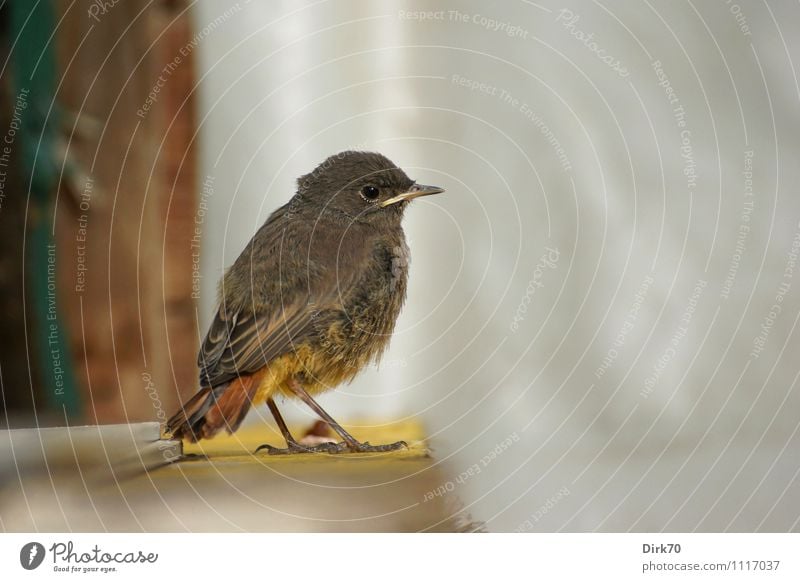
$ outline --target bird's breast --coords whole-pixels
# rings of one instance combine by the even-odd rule
[[[383,241],[376,244],[369,260],[359,265],[359,276],[351,278],[351,288],[341,290],[341,303],[317,316],[309,342],[313,346],[306,361],[310,377],[324,379],[326,383],[334,384],[350,380],[365,366],[379,358],[387,347],[406,296],[408,268],[408,249],[403,240],[390,244]]]

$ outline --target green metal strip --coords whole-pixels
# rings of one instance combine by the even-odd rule
[[[53,104],[56,78],[54,24],[54,8],[51,0],[40,0],[32,5],[31,0],[10,0],[11,37],[16,40],[12,58],[16,99],[12,125],[16,122],[19,128],[14,140],[22,154],[18,159],[22,164],[23,174],[30,185],[26,263],[26,294],[34,315],[33,356],[38,365],[48,407],[56,411],[64,410],[71,419],[81,414],[81,405],[70,352],[66,322],[60,315],[56,277],[58,262],[56,244],[53,234],[54,218],[54,202],[59,168],[56,157],[56,142],[58,135],[58,110]]]

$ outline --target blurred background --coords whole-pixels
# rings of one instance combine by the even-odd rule
[[[383,363],[320,399],[332,416],[368,426],[411,417],[423,421],[437,460],[453,477],[451,492],[491,531],[792,531],[800,530],[800,342],[796,328],[800,314],[800,86],[798,76],[800,6],[787,2],[467,2],[151,2],[7,2],[2,9],[4,57],[0,157],[0,299],[4,321],[0,334],[4,423],[13,427],[163,420],[196,389],[195,352],[214,309],[217,280],[269,214],[293,195],[296,178],[344,148],[381,151],[419,181],[443,186],[448,193],[414,202],[404,218],[412,262],[408,300]],[[312,419],[297,403],[284,404],[295,423]],[[268,423],[268,413],[252,410],[247,423]]]

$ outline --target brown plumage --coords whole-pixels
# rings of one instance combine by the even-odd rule
[[[387,346],[406,294],[408,251],[400,221],[409,199],[443,191],[438,188],[417,185],[383,155],[363,152],[341,152],[298,180],[298,192],[287,204],[275,211],[256,233],[220,283],[218,308],[198,355],[201,389],[166,424],[174,437],[192,440],[211,437],[221,430],[235,431],[252,405],[267,401],[290,446],[280,452],[299,452],[272,399],[279,394],[303,399],[341,435],[350,450],[386,450],[358,443],[322,411],[311,396],[351,380],[366,364],[379,358]]]

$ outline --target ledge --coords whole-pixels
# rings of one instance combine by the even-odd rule
[[[14,466],[32,466],[30,460],[0,466],[0,513],[5,531],[203,531],[320,532],[473,531],[481,527],[472,523],[453,494],[431,495],[449,479],[429,453],[421,426],[411,421],[370,428],[346,427],[357,438],[374,444],[406,440],[410,449],[388,453],[271,456],[263,452],[252,454],[260,444],[282,445],[282,439],[272,425],[245,426],[235,434],[183,446],[184,457],[177,456],[181,443],[153,440],[155,423],[106,427],[82,427],[85,440],[81,461],[76,463],[63,429],[44,429],[34,432],[56,431],[41,439],[31,434],[26,446],[32,458],[45,456],[48,466],[63,466],[65,470],[15,473]],[[26,456],[15,435],[0,435],[0,446],[11,446],[18,460]],[[125,458],[144,459],[136,472]],[[137,445],[130,451],[126,445],[135,440]],[[74,443],[75,429],[69,429]],[[84,478],[89,469],[93,478]]]

